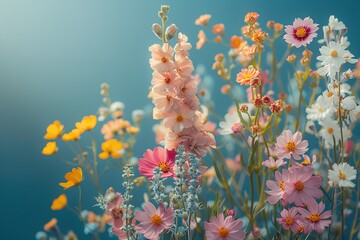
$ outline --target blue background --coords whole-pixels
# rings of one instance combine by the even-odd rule
[[[71,228],[84,240],[81,224],[76,217],[67,211],[55,212],[50,210],[51,201],[64,191],[57,185],[70,168],[55,157],[43,157],[40,152],[46,142],[43,138],[47,125],[58,118],[68,130],[85,115],[94,114],[101,103],[99,85],[103,82],[110,83],[112,99],[126,103],[126,116],[130,117],[131,109],[140,108],[151,103],[147,96],[151,78],[151,71],[148,64],[149,55],[148,48],[151,44],[158,42],[151,32],[151,24],[158,21],[157,13],[161,4],[167,4],[171,6],[169,23],[176,23],[180,30],[189,36],[190,42],[195,44],[199,27],[194,25],[194,21],[199,15],[207,13],[212,14],[211,24],[224,22],[228,34],[239,34],[246,11],[259,11],[262,26],[271,19],[286,25],[291,23],[295,17],[303,18],[309,16],[322,26],[327,23],[329,15],[334,14],[349,27],[348,37],[352,44],[349,50],[359,58],[360,52],[356,43],[360,42],[358,12],[360,4],[356,0],[328,1],[251,0],[246,1],[184,0],[179,1],[137,0],[126,1],[114,0],[91,1],[87,0],[1,0],[0,5],[0,145],[0,184],[1,194],[0,201],[1,215],[0,219],[1,239],[34,239],[34,236],[51,217],[58,217],[61,229],[65,232]],[[201,51],[191,50],[191,58],[195,64],[204,63],[209,73],[215,53],[226,50],[220,46],[206,46]],[[136,149],[137,156],[141,156],[146,148],[153,148],[155,144],[151,128],[152,120],[146,119]],[[113,169],[102,182],[103,187],[111,185],[120,190],[121,180],[119,171]],[[95,193],[89,184],[84,183],[83,187],[85,207],[92,208]],[[68,190],[70,204],[75,204],[70,198],[76,195],[76,189]],[[214,100],[218,110],[229,106]],[[72,156],[64,151],[62,156]],[[314,49],[314,55],[319,53]],[[224,83],[219,81],[218,86]]]

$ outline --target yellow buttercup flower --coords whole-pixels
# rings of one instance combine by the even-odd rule
[[[68,181],[66,182],[62,182],[58,184],[64,188],[64,190],[65,190],[72,187],[80,184],[83,179],[83,175],[82,170],[79,166],[78,168],[73,168],[72,171],[65,174],[65,179]]]
[[[96,126],[97,122],[97,117],[93,115],[89,115],[91,116],[84,116],[81,121],[82,122],[77,122],[75,125],[77,129],[84,131],[89,131],[93,129]]]
[[[138,133],[140,129],[137,127],[131,126],[127,128],[126,129],[129,134],[134,134]]]
[[[52,140],[57,138],[61,136],[64,126],[60,123],[61,122],[57,120],[55,121],[47,127],[45,136],[43,137],[48,140]]]
[[[48,142],[44,148],[43,147],[42,154],[45,155],[51,155],[56,153],[57,151],[57,147],[56,142]]]
[[[61,194],[60,196],[53,200],[53,202],[51,206],[51,209],[54,210],[60,210],[66,207],[67,203],[67,198],[65,194]]]
[[[63,134],[62,139],[64,141],[74,141],[78,140],[83,132],[82,130],[77,129],[73,129],[71,132]]]
[[[118,158],[122,157],[122,153],[120,151],[122,150],[123,146],[122,142],[119,141],[115,139],[111,139],[107,141],[103,143],[102,143],[101,147],[103,152],[102,151],[99,155],[99,158],[105,160],[110,156],[113,158]]]

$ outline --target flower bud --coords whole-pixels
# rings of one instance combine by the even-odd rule
[[[175,24],[171,24],[171,25],[167,27],[165,34],[167,41],[170,41],[175,35],[178,29],[176,25]]]
[[[158,23],[154,23],[152,26],[152,30],[155,35],[156,36],[160,39],[162,39],[162,28]]]

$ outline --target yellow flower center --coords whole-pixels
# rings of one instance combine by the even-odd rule
[[[310,160],[308,159],[304,159],[304,161],[300,164],[305,165],[309,165],[310,164]]]
[[[161,218],[158,214],[154,214],[151,218],[151,220],[152,224],[156,226],[160,226],[162,222],[162,220]]]
[[[289,225],[293,225],[294,224],[294,220],[291,216],[287,216],[285,219],[286,224]]]
[[[328,128],[327,131],[329,134],[332,134],[334,130],[332,129],[334,128]]]
[[[332,97],[334,94],[333,92],[328,92],[327,95],[328,98]]]
[[[182,122],[184,119],[185,118],[181,115],[178,115],[176,118],[177,123],[178,122]]]
[[[253,74],[249,73],[248,74],[244,74],[244,79],[251,79],[253,76]]]
[[[297,181],[294,185],[296,190],[298,191],[302,191],[304,189],[304,185],[303,182],[299,181]]]
[[[164,162],[160,162],[158,165],[159,169],[160,168],[163,173],[165,173],[169,171],[169,169],[168,165]]]
[[[338,57],[338,51],[336,50],[331,50],[330,55],[330,56],[334,58]]]
[[[346,174],[344,172],[340,171],[339,174],[339,179],[342,180],[346,180]]]
[[[286,149],[290,152],[291,152],[295,151],[296,147],[296,143],[292,141],[288,142],[286,145]]]
[[[295,33],[298,38],[304,38],[307,34],[307,32],[305,28],[303,27],[299,27],[298,29],[297,27],[296,33]]]
[[[319,107],[318,111],[322,113],[323,112],[323,108],[321,107]]]
[[[279,184],[280,189],[283,191],[284,191],[284,181],[281,181]]]
[[[320,219],[320,215],[318,214],[312,214],[307,218],[312,222],[318,222]]]
[[[230,230],[224,227],[220,227],[218,230],[218,233],[220,237],[224,238],[228,236],[230,231],[228,231]]]

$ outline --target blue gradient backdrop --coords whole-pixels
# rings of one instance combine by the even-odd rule
[[[359,58],[360,52],[357,44],[360,42],[359,23],[359,0],[327,1],[254,0],[250,1],[181,0],[176,1],[140,0],[123,1],[119,0],[1,0],[0,5],[0,151],[0,187],[1,191],[0,204],[0,239],[33,239],[36,232],[52,217],[57,217],[63,230],[74,229],[81,239],[88,239],[82,233],[83,229],[76,216],[66,211],[52,212],[49,207],[53,199],[64,191],[57,184],[63,180],[63,174],[71,168],[54,157],[46,158],[40,154],[45,142],[43,136],[47,125],[56,119],[60,120],[68,131],[84,115],[95,113],[101,102],[99,86],[103,81],[111,84],[112,98],[126,103],[126,115],[130,115],[132,109],[141,108],[151,102],[146,98],[151,78],[151,73],[148,63],[149,55],[148,46],[157,41],[150,30],[153,22],[158,21],[157,12],[161,3],[171,5],[170,22],[176,23],[180,30],[189,36],[190,42],[196,43],[199,28],[192,23],[200,14],[209,13],[213,15],[211,23],[224,22],[228,34],[239,34],[243,21],[244,14],[249,11],[260,12],[262,25],[271,19],[286,24],[291,24],[294,18],[311,16],[317,24],[323,25],[327,23],[329,15],[334,14],[349,27],[350,51]],[[195,64],[202,63],[210,70],[214,54],[225,48],[205,46],[202,51],[191,50],[191,57]],[[151,128],[152,120],[146,119],[136,149],[138,157],[147,148],[153,148],[155,143]],[[102,186],[112,185],[118,189],[121,185],[120,172],[113,170],[103,179]],[[92,208],[95,193],[89,184],[84,184],[83,190],[87,208]],[[68,190],[70,204],[76,204],[70,199],[75,198],[76,191]],[[221,110],[222,103],[215,100],[217,107]],[[64,150],[61,156],[70,157]],[[314,49],[314,53],[318,55],[318,50]]]

